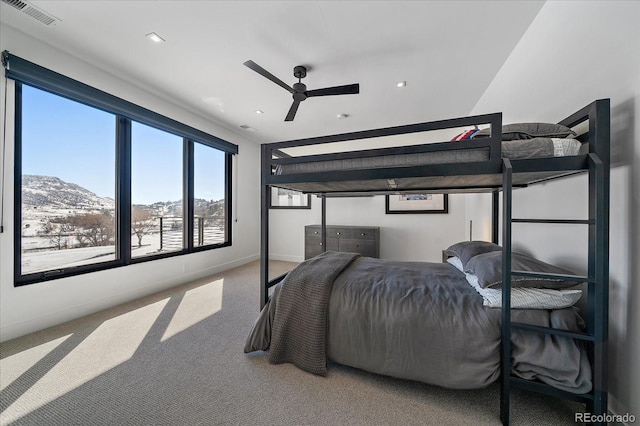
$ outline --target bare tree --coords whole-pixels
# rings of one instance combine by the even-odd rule
[[[96,213],[74,216],[70,218],[71,223],[78,229],[77,238],[81,246],[85,247],[90,246],[103,246],[110,245],[114,239],[115,233],[115,226],[113,216],[107,211],[100,213]]]
[[[144,235],[149,234],[155,225],[155,219],[153,215],[149,211],[139,207],[132,207],[131,224],[131,228],[132,234],[138,238],[138,247],[142,247],[142,239]]]
[[[48,219],[42,225],[38,233],[47,237],[49,241],[57,250],[61,250],[64,248],[68,248],[68,243],[67,238],[74,229],[74,228],[71,224],[62,222],[58,223],[54,223],[52,220]]]

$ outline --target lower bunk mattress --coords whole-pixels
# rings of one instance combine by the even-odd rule
[[[256,321],[247,339],[244,351],[269,350],[269,361],[273,363],[290,362],[314,374],[326,374],[327,360],[375,373],[457,389],[482,388],[497,380],[500,374],[500,309],[483,307],[483,299],[468,283],[463,273],[447,263],[405,262],[369,258],[349,253],[326,252],[297,266],[275,288],[272,296]],[[512,374],[527,379],[536,379],[560,389],[576,393],[585,393],[591,390],[591,370],[586,351],[581,344],[570,338],[512,330]],[[512,320],[535,325],[578,331],[585,326],[574,307],[556,310],[512,310]]]

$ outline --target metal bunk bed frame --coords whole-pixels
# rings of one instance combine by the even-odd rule
[[[368,181],[373,189],[352,192],[376,194],[403,192],[403,188],[396,185],[395,179],[412,178],[435,178],[440,186],[434,188],[428,181],[422,186],[411,185],[410,192],[492,192],[492,240],[497,244],[499,240],[500,192],[502,192],[502,232],[503,280],[509,285],[513,275],[546,278],[568,278],[587,283],[587,295],[586,332],[582,333],[512,322],[510,316],[511,286],[503,285],[501,320],[501,384],[500,417],[503,424],[509,425],[510,388],[514,387],[587,404],[587,411],[596,416],[607,414],[607,365],[609,261],[610,117],[610,102],[608,98],[595,101],[558,123],[571,128],[587,121],[589,130],[577,138],[589,143],[588,154],[567,157],[515,160],[501,159],[500,131],[492,131],[491,137],[454,143],[450,142],[298,157],[292,157],[281,150],[287,148],[467,126],[489,123],[492,130],[501,128],[502,122],[500,113],[454,119],[262,145],[261,212],[260,309],[267,303],[269,288],[281,281],[286,274],[270,280],[268,263],[269,249],[269,199],[271,186],[319,193],[322,201],[321,217],[323,246],[326,246],[326,195],[332,193],[326,182]],[[585,342],[592,369],[592,390],[586,394],[577,394],[561,390],[539,382],[516,378],[511,375],[511,330],[519,330],[563,336]],[[563,276],[511,270],[512,226],[520,223],[588,225],[588,276]],[[512,189],[583,172],[588,172],[588,220],[518,218],[512,218]],[[277,175],[273,173],[277,165],[320,160],[439,151],[450,149],[489,149],[489,160],[484,162],[443,164],[312,173]],[[471,180],[477,175],[495,175],[499,181],[485,180],[476,187]],[[462,176],[468,179],[461,182],[448,183],[446,176]],[[380,188],[380,181],[390,182],[390,188]],[[342,194],[350,192],[343,189],[334,192]],[[304,185],[313,182],[310,187]]]

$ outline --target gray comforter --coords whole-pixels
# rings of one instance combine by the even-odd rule
[[[481,296],[467,284],[464,274],[449,264],[393,261],[354,256],[352,261],[342,263],[333,274],[335,278],[329,286],[326,322],[312,327],[315,331],[312,335],[309,324],[296,326],[293,335],[277,337],[280,345],[295,347],[301,341],[313,336],[317,343],[298,348],[301,353],[326,346],[326,354],[306,354],[320,364],[328,358],[338,363],[381,374],[424,382],[450,388],[472,389],[487,386],[499,377],[500,357],[500,310],[483,307]],[[579,393],[591,390],[591,372],[585,349],[572,340],[563,337],[512,331],[512,369],[514,374],[527,379],[537,379],[561,389]],[[303,311],[307,305],[282,296],[288,285],[289,274],[278,286],[254,325],[246,342],[245,351],[268,350],[273,342],[279,313],[292,308],[284,306],[295,302]],[[538,325],[575,330],[582,329],[581,319],[573,308],[558,310],[512,310],[512,320]],[[298,266],[292,280],[297,288],[318,280],[318,264],[310,268],[306,261]],[[327,252],[317,262],[335,263],[335,253]],[[319,375],[324,373],[316,371],[294,362],[298,366]],[[317,307],[324,302],[308,301]]]

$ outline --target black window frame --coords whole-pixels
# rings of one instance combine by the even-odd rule
[[[232,156],[237,153],[237,146],[210,135],[211,140],[195,139],[168,129],[179,128],[173,120],[165,117],[170,128],[157,126],[163,116],[131,104],[138,108],[137,112],[148,111],[151,119],[145,120],[139,116],[133,119],[88,102],[84,99],[79,99],[51,88],[16,80],[15,84],[14,149],[14,286],[16,287],[146,262],[232,246]],[[114,124],[116,139],[114,147],[116,163],[115,202],[116,229],[115,254],[117,259],[98,263],[22,274],[22,240],[21,236],[22,216],[22,168],[23,164],[22,147],[22,88],[23,84],[113,114],[116,120]],[[183,138],[183,199],[185,204],[183,210],[184,231],[183,248],[175,251],[131,258],[131,177],[132,173],[131,150],[131,126],[132,120],[178,136]],[[217,149],[225,153],[225,239],[224,243],[206,244],[196,247],[193,242],[194,218],[194,143],[199,143],[211,149]],[[190,130],[188,134],[199,136],[199,131],[178,123]],[[107,96],[112,96],[92,88],[85,86]],[[83,84],[69,79],[72,83]],[[65,77],[49,71],[59,77]]]

